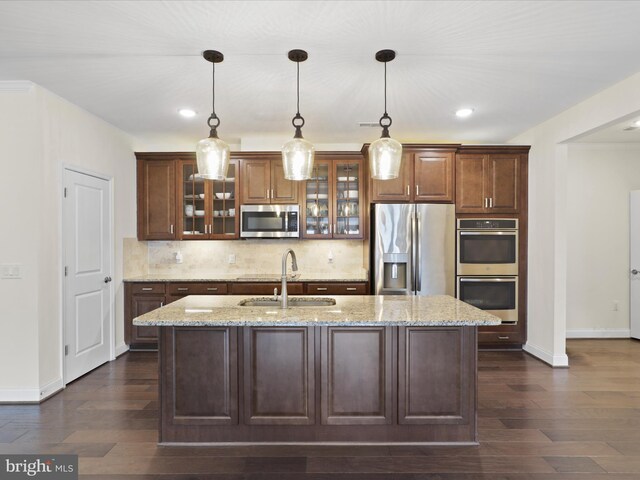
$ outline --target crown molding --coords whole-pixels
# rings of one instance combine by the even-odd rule
[[[27,93],[31,91],[35,84],[33,82],[21,80],[15,81],[0,81],[0,92],[6,92]]]

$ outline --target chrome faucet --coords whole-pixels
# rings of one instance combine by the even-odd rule
[[[287,270],[287,258],[289,254],[291,254],[292,262],[292,270],[297,271],[298,269],[296,256],[294,251],[289,247],[284,253],[282,259],[282,265],[281,288],[281,308],[285,310],[288,306],[287,279],[286,268]]]

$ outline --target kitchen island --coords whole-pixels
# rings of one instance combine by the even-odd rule
[[[159,441],[164,444],[191,443],[477,443],[476,421],[477,373],[477,326],[500,324],[499,318],[448,296],[336,296],[334,306],[295,306],[297,297],[290,297],[290,308],[283,309],[271,306],[239,306],[246,296],[190,296],[134,319],[134,326],[161,326],[159,348],[160,430]]]

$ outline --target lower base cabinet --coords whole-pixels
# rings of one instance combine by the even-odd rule
[[[476,369],[477,333],[475,327],[337,327],[161,327],[160,360],[161,422],[160,441],[169,443],[210,442],[463,442],[476,443]]]

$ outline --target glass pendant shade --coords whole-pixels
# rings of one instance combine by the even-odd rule
[[[226,177],[230,160],[230,148],[228,144],[216,137],[209,137],[198,141],[196,148],[196,153],[198,174],[204,179],[215,180],[224,180]]]
[[[370,169],[371,177],[376,180],[388,180],[398,178],[402,159],[402,147],[401,143],[389,137],[381,137],[370,144],[368,152],[369,154]]]
[[[286,179],[298,181],[311,179],[314,164],[315,148],[312,143],[302,138],[293,138],[282,147],[282,155],[284,175]]]

